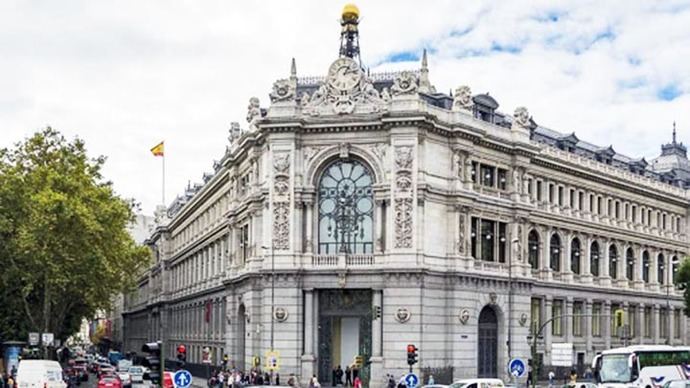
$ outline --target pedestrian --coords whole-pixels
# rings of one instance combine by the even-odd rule
[[[343,383],[342,379],[343,377],[343,371],[340,365],[338,365],[336,371],[336,386],[344,384]]]
[[[7,380],[7,387],[10,388],[14,388],[14,380],[12,376],[10,375]]]
[[[434,381],[433,375],[429,375],[428,382],[427,384],[430,385],[434,385],[435,383],[435,379]]]
[[[530,365],[529,364],[528,369],[526,383],[526,387],[529,388],[532,384],[533,375],[532,366]]]
[[[575,369],[571,369],[570,374],[570,380],[568,385],[571,387],[575,387],[577,383],[577,372]]]
[[[278,386],[280,385],[280,377],[279,373],[276,373],[275,378],[275,385]]]
[[[346,387],[348,387],[352,386],[352,371],[349,365],[347,366],[346,367],[345,373],[346,381]]]
[[[310,378],[309,388],[320,388],[320,383],[319,383],[317,378],[316,375],[313,375],[311,379]]]
[[[362,384],[361,380],[359,376],[356,376],[354,380],[354,387],[352,388],[362,388]]]
[[[551,369],[548,374],[549,387],[553,387],[554,383],[555,374]]]
[[[218,388],[224,388],[224,385],[225,377],[223,373],[218,373],[217,376],[217,384]]]
[[[394,377],[392,374],[388,374],[387,377],[387,388],[396,388],[396,386],[395,382]]]

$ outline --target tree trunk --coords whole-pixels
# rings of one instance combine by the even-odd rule
[[[47,275],[45,275],[44,282],[44,291],[43,314],[43,333],[50,333],[50,326],[51,302],[51,291]],[[44,359],[48,359],[48,347],[43,343],[44,353]]]

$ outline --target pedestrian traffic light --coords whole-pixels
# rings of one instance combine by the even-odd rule
[[[224,354],[223,357],[223,361],[222,361],[224,366],[227,366],[228,360],[229,362],[229,358],[228,354]]]
[[[374,313],[374,319],[377,319],[381,318],[382,314],[382,310],[381,306],[375,306]]]
[[[614,314],[614,325],[616,328],[620,328],[624,326],[625,316],[624,310],[622,309],[617,309]]]
[[[177,370],[182,369],[185,367],[186,363],[186,347],[184,344],[180,344],[177,348],[177,364],[176,366]]]
[[[257,367],[262,364],[261,363],[260,357],[256,356],[254,356],[253,359],[253,363],[252,363],[254,367]]]
[[[160,341],[156,342],[147,343],[142,346],[142,351],[149,354],[142,360],[142,365],[150,369],[149,376],[150,380],[155,384],[159,384],[161,373],[161,349],[162,345]]]
[[[417,363],[417,359],[418,355],[417,352],[418,350],[415,345],[411,344],[407,344],[407,364],[411,366]]]

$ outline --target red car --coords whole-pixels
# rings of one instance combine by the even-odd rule
[[[163,376],[163,388],[173,388],[173,373],[171,372],[165,371]]]
[[[122,388],[120,380],[115,376],[105,376],[98,381],[98,388]]]

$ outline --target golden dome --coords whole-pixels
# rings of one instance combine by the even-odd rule
[[[342,18],[347,20],[348,19],[358,19],[359,17],[359,10],[357,6],[351,3],[350,3],[344,6],[342,13]]]

